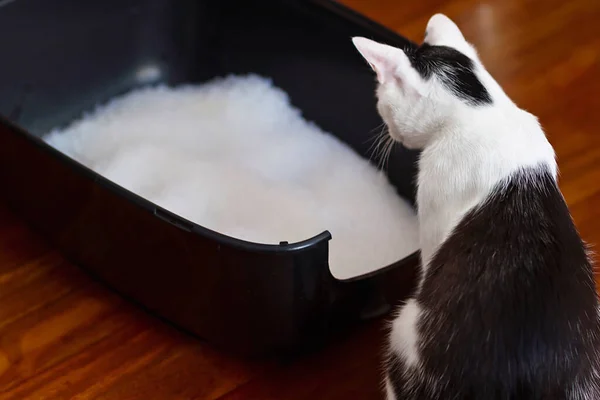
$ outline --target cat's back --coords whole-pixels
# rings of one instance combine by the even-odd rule
[[[569,395],[582,380],[593,386],[597,384],[598,352],[600,348],[598,305],[592,269],[585,247],[576,230],[551,168],[544,163],[520,168],[497,183],[485,200],[465,215],[430,260],[422,287],[416,299],[422,311],[419,327],[421,361],[428,372],[445,380],[453,386],[447,398],[452,398],[452,392],[465,398],[482,399],[584,399],[593,397],[574,397]]]

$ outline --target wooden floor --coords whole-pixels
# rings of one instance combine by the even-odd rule
[[[219,399],[223,400],[246,399],[268,400],[303,399],[379,399],[379,353],[382,337],[381,322],[374,322],[326,350],[285,365],[268,362],[244,362],[218,353],[205,344],[186,336],[137,309],[91,280],[33,234],[15,217],[0,205],[0,399]],[[412,39],[421,40],[427,19],[435,12],[445,12],[457,21],[470,41],[478,47],[482,59],[490,71],[521,106],[539,116],[557,153],[562,174],[561,185],[581,233],[590,243],[600,243],[600,3],[596,0],[450,0],[401,1],[397,0],[343,0],[346,4]]]

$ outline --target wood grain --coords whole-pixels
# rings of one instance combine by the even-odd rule
[[[230,400],[253,399],[267,400],[304,399],[380,399],[379,359],[383,330],[382,320],[367,325],[328,348],[287,363],[242,361],[219,353],[206,344],[189,337],[138,309],[98,284],[65,260],[0,204],[0,400],[17,399],[213,399]],[[491,0],[484,2],[473,0],[424,0],[408,2],[393,0],[343,0],[346,4],[414,40],[421,40],[427,20],[434,12],[444,12],[457,21],[470,41],[476,45],[486,66],[519,105],[539,116],[557,153],[561,172],[561,185],[577,225],[585,240],[593,244],[600,241],[600,161],[600,39],[597,24],[600,19],[600,2],[596,0]]]

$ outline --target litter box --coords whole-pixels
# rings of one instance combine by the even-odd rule
[[[333,339],[359,322],[384,315],[414,287],[418,252],[369,274],[346,280],[335,280],[328,267],[328,243],[334,239],[327,230],[301,242],[267,245],[241,241],[196,225],[116,185],[40,141],[40,136],[52,127],[63,126],[97,104],[149,83],[200,83],[223,75],[254,73],[271,78],[274,84],[287,92],[304,117],[337,136],[364,157],[368,157],[372,130],[381,124],[375,105],[373,74],[353,46],[350,37],[360,35],[400,46],[412,43],[335,2],[324,0],[115,0],[93,1],[61,0],[0,0],[0,199],[72,261],[122,295],[183,330],[231,352],[252,356],[293,352]],[[397,146],[387,165],[388,177],[401,196],[414,202],[417,153]]]

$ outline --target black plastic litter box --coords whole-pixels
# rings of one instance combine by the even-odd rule
[[[371,274],[344,281],[335,280],[328,269],[328,241],[334,240],[327,231],[299,243],[264,245],[239,241],[191,223],[114,184],[41,142],[38,138],[52,127],[62,126],[96,105],[148,82],[139,81],[139,70],[152,65],[163,83],[201,82],[231,73],[255,73],[272,78],[275,85],[284,89],[306,117],[340,138],[366,157],[372,130],[382,123],[375,109],[374,76],[351,43],[351,36],[359,35],[401,46],[411,44],[405,39],[334,2],[326,0],[89,0],[0,0],[0,198],[69,258],[118,292],[179,327],[229,351],[249,355],[282,354],[334,337],[353,323],[384,314],[413,287],[417,253]],[[417,154],[397,146],[386,169],[400,195],[413,200]]]

